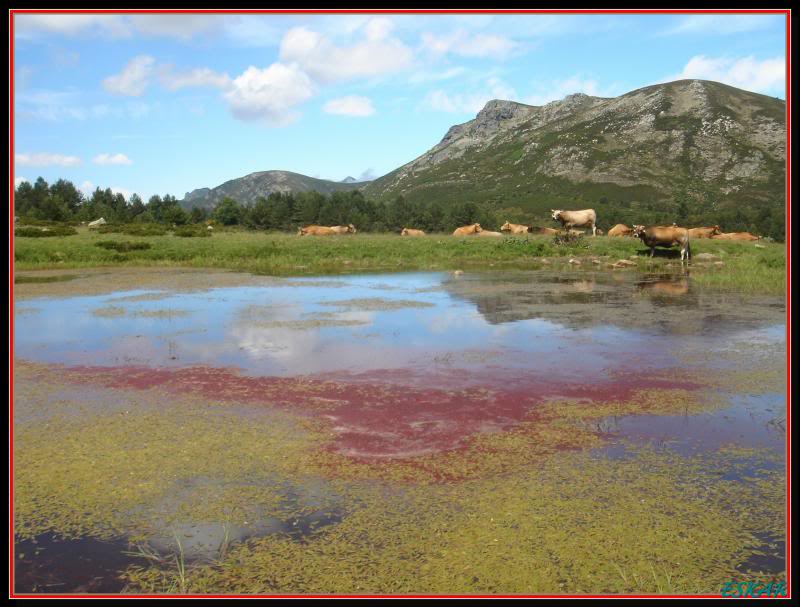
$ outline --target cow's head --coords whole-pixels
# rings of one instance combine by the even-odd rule
[[[478,233],[482,231],[482,229],[479,223],[476,223],[472,226],[475,233]]]
[[[408,230],[407,228],[403,228],[401,232],[402,237],[403,236],[408,235]]]
[[[632,230],[632,235],[635,237],[639,238],[644,235],[645,231],[645,226],[643,225],[633,225]]]
[[[348,231],[351,233],[356,233],[356,229],[353,224],[349,224],[348,227]]]
[[[555,220],[559,220],[562,212],[562,210],[555,210],[551,209],[552,215],[552,219]]]
[[[510,231],[511,228],[510,223],[511,222],[506,221],[500,229],[502,231]]]
[[[720,226],[716,225],[712,227],[712,235],[714,235],[721,234],[721,231]]]

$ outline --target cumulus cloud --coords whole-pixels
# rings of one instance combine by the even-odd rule
[[[149,84],[154,68],[155,62],[155,58],[145,55],[140,55],[130,60],[120,74],[114,75],[107,78],[103,81],[103,87],[109,92],[113,94],[128,96],[140,96]]]
[[[471,34],[461,29],[445,35],[435,35],[427,32],[422,35],[422,48],[438,55],[449,53],[465,57],[483,57],[502,58],[507,56],[516,48],[516,44],[508,38],[500,35],[480,33]]]
[[[677,25],[665,31],[665,35],[686,34],[719,34],[726,35],[758,30],[766,28],[772,25],[780,25],[781,16],[767,15],[752,15],[744,14],[734,15],[708,14],[704,15],[693,15],[682,18]]]
[[[495,99],[513,99],[516,95],[514,90],[499,79],[494,77],[486,80],[483,90],[468,94],[460,93],[452,94],[440,89],[429,92],[423,103],[426,108],[449,113],[463,113],[473,114],[479,112],[488,101]]]
[[[80,160],[78,157],[51,153],[17,153],[15,156],[15,163],[19,166],[33,166],[37,167],[54,166],[61,166],[66,167],[80,164]]]
[[[548,83],[540,83],[535,86],[536,91],[524,98],[524,103],[532,105],[543,105],[550,102],[562,99],[569,94],[582,93],[592,96],[606,97],[615,96],[612,88],[601,89],[596,80],[589,78],[585,78],[579,75],[575,75],[566,79],[553,81]]]
[[[330,114],[344,115],[355,117],[365,117],[374,114],[375,110],[370,99],[366,97],[354,95],[330,100],[323,106],[323,111]]]
[[[101,153],[93,158],[93,163],[100,165],[129,165],[133,164],[132,162],[125,154],[119,153],[113,155],[105,153]]]
[[[741,58],[732,58],[728,57],[710,58],[702,55],[698,55],[691,58],[680,73],[664,78],[662,82],[685,79],[700,79],[716,81],[747,90],[768,94],[785,95],[785,78],[786,74],[785,61],[783,57],[778,57],[762,60],[757,60],[752,56]]]
[[[27,14],[14,16],[15,33],[22,37],[30,37],[40,33],[60,34],[70,36],[74,36],[89,30],[97,31],[113,37],[126,37],[131,35],[130,27],[121,15],[61,14]]]
[[[126,200],[130,199],[130,198],[133,193],[131,190],[117,186],[111,186],[110,190],[111,189],[114,194],[122,194]]]
[[[28,14],[15,16],[15,34],[23,38],[31,38],[54,34],[70,36],[94,33],[113,38],[128,38],[138,33],[147,36],[165,37],[183,40],[189,39],[200,33],[214,30],[221,26],[222,21],[219,17],[212,15],[184,14],[115,15],[56,14]]]
[[[314,93],[314,87],[309,77],[295,66],[276,63],[264,69],[251,66],[242,74],[233,80],[231,87],[224,95],[234,116],[242,120],[263,122],[273,126],[282,126],[290,123],[298,117],[293,107],[308,100]]]
[[[224,89],[230,87],[231,83],[230,77],[226,74],[219,73],[207,68],[197,68],[184,72],[174,72],[170,66],[163,66],[160,71],[159,81],[164,88],[173,91],[188,87],[210,87]]]
[[[284,36],[280,45],[280,57],[283,62],[294,63],[318,82],[326,83],[349,80],[354,78],[379,76],[399,71],[410,66],[413,56],[413,51],[397,38],[391,36],[392,22],[385,18],[374,18],[365,22],[360,29],[363,36],[362,40],[350,46],[337,45],[324,35],[304,27],[291,28]]]

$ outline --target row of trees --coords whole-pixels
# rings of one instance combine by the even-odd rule
[[[205,222],[210,219],[227,226],[238,225],[259,230],[296,230],[299,226],[308,224],[341,225],[353,224],[363,231],[398,231],[404,227],[414,227],[436,232],[451,230],[460,225],[476,222],[489,226],[499,225],[498,219],[490,209],[471,203],[460,204],[444,211],[440,206],[410,203],[401,196],[390,202],[380,202],[366,199],[360,191],[337,192],[327,196],[315,192],[293,193],[275,193],[259,198],[252,204],[242,204],[231,198],[225,198],[211,211],[196,206],[187,212],[173,195],[151,196],[146,203],[135,193],[127,201],[123,194],[97,188],[91,195],[85,195],[67,180],[60,179],[50,186],[41,176],[35,183],[21,182],[15,190],[15,213],[22,218],[55,221],[91,221],[101,217],[112,223],[159,223],[180,225]]]
[[[477,222],[487,229],[496,229],[505,221],[530,223],[530,213],[520,209],[498,209],[472,202],[458,203],[443,209],[441,205],[407,200],[401,196],[387,202],[366,199],[360,191],[337,192],[327,196],[314,192],[294,193],[275,193],[259,198],[252,204],[243,204],[231,198],[222,199],[212,211],[197,207],[185,211],[173,195],[151,196],[146,203],[135,193],[127,200],[122,194],[98,188],[90,195],[85,195],[69,181],[61,179],[50,185],[41,176],[35,183],[23,182],[15,190],[15,213],[24,218],[55,221],[91,221],[101,217],[112,223],[161,223],[170,225],[199,224],[211,219],[223,225],[237,225],[253,229],[290,231],[307,224],[334,225],[354,224],[360,231],[395,232],[407,226],[434,232],[448,232],[459,226]],[[600,227],[609,228],[617,223],[634,224],[671,223],[675,221],[682,225],[720,225],[724,231],[749,231],[783,241],[785,234],[785,218],[780,207],[757,206],[715,209],[691,207],[682,199],[675,210],[665,209],[662,203],[638,204],[621,201],[615,203],[603,197],[596,204]],[[551,225],[548,218],[539,223]]]

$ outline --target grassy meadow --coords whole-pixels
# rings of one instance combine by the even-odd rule
[[[637,265],[632,268],[645,272],[669,271],[680,266],[678,250],[657,250],[654,260],[640,241],[631,238],[583,237],[567,244],[557,244],[553,237],[542,235],[495,238],[466,237],[458,238],[445,234],[433,234],[418,238],[406,238],[393,234],[359,234],[334,237],[299,237],[293,234],[217,229],[211,237],[182,237],[168,232],[160,235],[142,236],[120,233],[98,233],[81,227],[75,235],[36,238],[19,236],[14,239],[15,271],[118,266],[165,266],[217,268],[280,276],[428,270],[537,269],[547,265],[568,267],[572,271],[595,269],[614,271],[609,265],[621,259],[633,259]],[[785,292],[786,274],[785,246],[781,244],[763,243],[696,240],[692,242],[692,276],[696,283],[715,288],[777,294]],[[570,259],[581,261],[581,265],[568,263]]]

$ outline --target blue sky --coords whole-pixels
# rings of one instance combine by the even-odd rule
[[[281,169],[334,180],[378,177],[417,157],[440,140],[450,126],[470,120],[488,100],[499,98],[540,105],[575,92],[611,97],[654,83],[684,78],[709,79],[785,99],[785,18],[781,15],[498,15],[158,15],[57,15],[41,13],[14,16],[15,180],[68,178],[87,192],[99,186],[144,196],[170,193],[180,198],[191,189],[214,186],[254,171]]]

